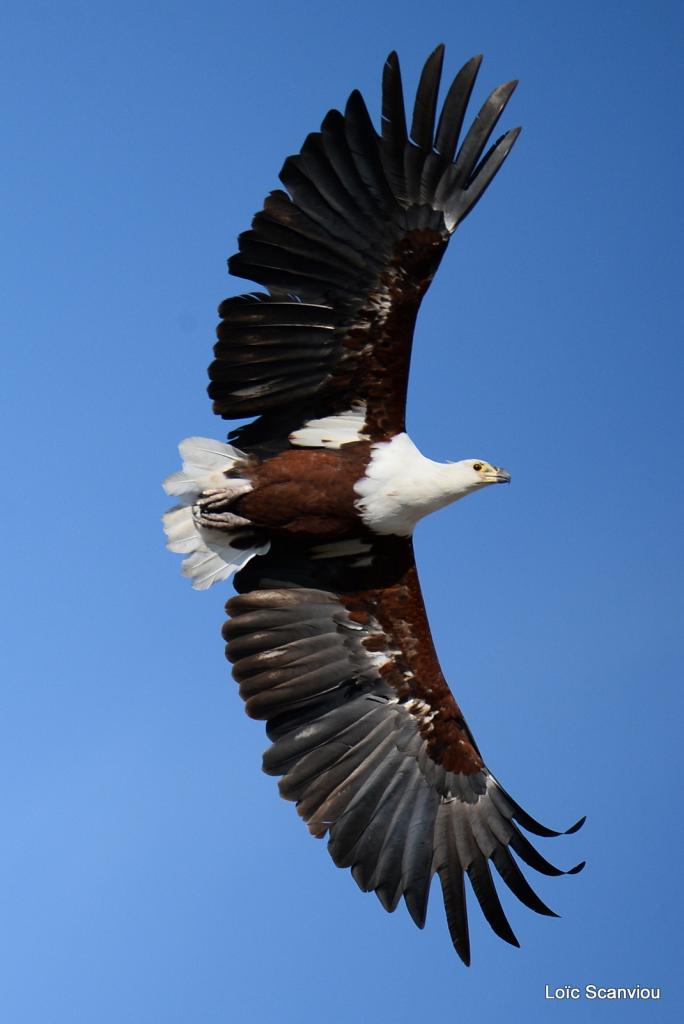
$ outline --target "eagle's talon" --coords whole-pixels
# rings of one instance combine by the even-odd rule
[[[232,530],[241,527],[252,525],[250,520],[229,511],[217,512],[206,511],[203,507],[200,501],[193,506],[193,520],[197,526],[206,528]]]

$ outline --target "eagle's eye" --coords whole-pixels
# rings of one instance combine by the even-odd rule
[[[483,467],[483,464],[479,462],[475,462],[473,465],[473,469],[477,472],[481,471]]]

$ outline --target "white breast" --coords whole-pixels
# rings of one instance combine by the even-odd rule
[[[426,515],[456,500],[473,488],[465,486],[457,470],[457,464],[441,464],[428,459],[422,455],[405,432],[386,442],[380,442],[373,445],[369,464],[365,474],[354,486],[359,497],[355,504],[365,525],[376,533],[410,536],[419,520]]]

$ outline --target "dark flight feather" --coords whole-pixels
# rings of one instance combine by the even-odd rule
[[[471,96],[476,77],[482,62],[482,55],[477,55],[469,60],[461,69],[454,79],[449,89],[439,118],[434,147],[438,154],[448,161],[452,160],[455,152],[465,116],[467,106]]]

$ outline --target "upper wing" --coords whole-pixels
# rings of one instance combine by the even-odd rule
[[[439,874],[451,938],[465,963],[470,957],[464,883],[466,872],[481,908],[494,931],[509,943],[518,944],[500,904],[489,866],[490,860],[506,884],[523,903],[539,913],[555,916],[530,888],[510,850],[543,874],[563,874],[547,862],[521,833],[516,823],[539,836],[559,835],[536,822],[508,795],[488,770],[440,670],[431,639],[409,539],[353,539],[319,546],[274,542],[268,555],[252,560],[235,578],[239,595],[226,603],[231,617],[224,627],[228,656],[249,716],[265,720],[272,745],[264,757],[264,771],[281,777],[280,794],[294,801],[314,836],[329,834],[328,848],[337,866],[349,867],[361,890],[375,890],[385,908],[392,911],[402,896],[417,926],[424,924],[432,875]]]
[[[352,92],[344,113],[329,111],[318,133],[309,134],[299,155],[288,157],[279,176],[290,194],[280,190],[271,193],[249,230],[239,237],[239,252],[229,260],[230,273],[264,284],[269,293],[241,295],[223,302],[209,390],[216,412],[225,418],[261,416],[260,420],[232,435],[244,449],[284,437],[304,420],[365,406],[365,435],[374,440],[402,431],[413,329],[420,302],[435,273],[452,232],[475,205],[511,149],[520,129],[510,130],[481,155],[516,83],[511,81],[493,90],[457,149],[466,108],[481,60],[476,56],[461,69],[449,89],[435,128],[437,99],[444,49],[441,45],[428,58],[419,81],[409,139],[397,56],[392,52],[383,68],[382,135],[376,134],[360,93]]]

